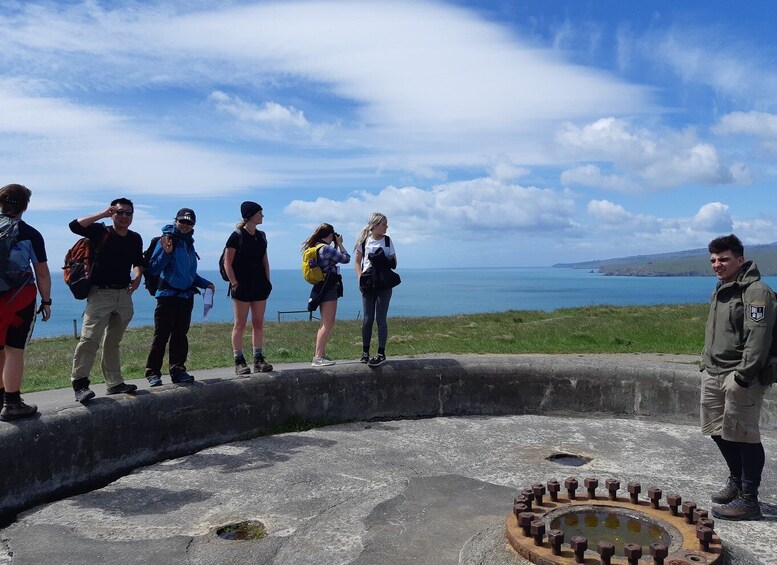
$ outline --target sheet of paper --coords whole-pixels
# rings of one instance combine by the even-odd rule
[[[203,294],[203,318],[207,318],[208,315],[213,305],[214,295],[214,291],[210,288],[206,288]]]

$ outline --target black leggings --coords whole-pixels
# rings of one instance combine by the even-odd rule
[[[724,458],[729,468],[730,474],[734,479],[740,479],[742,484],[742,492],[757,495],[765,462],[765,453],[762,443],[755,443],[734,442],[725,440],[720,436],[712,436]]]
[[[188,355],[188,334],[193,306],[193,297],[186,298],[172,297],[159,297],[157,301],[154,317],[155,326],[151,349],[146,362],[146,376],[160,374],[167,343],[169,340],[169,371],[171,376],[187,370],[185,365]]]
[[[387,289],[376,292],[365,292],[362,297],[363,302],[364,316],[362,324],[362,330],[363,352],[369,352],[372,334],[373,321],[377,320],[378,332],[378,343],[380,351],[385,349],[388,336],[387,314],[392,293],[392,289]]]

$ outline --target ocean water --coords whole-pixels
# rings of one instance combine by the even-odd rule
[[[707,302],[716,282],[715,277],[609,277],[585,270],[547,268],[442,269],[399,269],[403,284],[394,289],[389,316],[438,316],[511,310],[538,310],[551,311],[559,308],[598,305],[637,305],[699,303]],[[74,327],[79,331],[85,301],[74,300],[58,272],[52,271],[52,317],[47,323],[36,322],[34,338],[74,334]],[[303,280],[299,270],[272,270],[273,290],[267,302],[266,320],[277,321],[280,312],[305,310],[311,286]],[[226,296],[226,284],[216,271],[201,271],[201,275],[216,283],[215,304],[207,319],[202,318],[202,297],[195,297],[194,322],[229,322],[233,320],[231,300]],[[361,296],[357,288],[355,275],[351,269],[343,269],[344,295],[338,306],[338,319],[354,319],[361,316]],[[134,295],[135,314],[131,326],[153,325],[154,300],[142,286]],[[307,313],[280,314],[280,320],[307,319]],[[764,277],[768,285],[777,288],[777,277]]]

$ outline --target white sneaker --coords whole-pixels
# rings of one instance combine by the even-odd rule
[[[315,357],[311,364],[313,367],[317,367],[330,366],[335,364],[335,361],[332,360],[325,356],[323,357]]]

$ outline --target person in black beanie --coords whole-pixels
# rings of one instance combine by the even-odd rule
[[[246,201],[241,204],[241,221],[237,225],[237,229],[228,237],[224,254],[224,269],[230,282],[229,293],[233,301],[234,323],[231,337],[236,375],[250,374],[252,370],[247,364],[243,350],[243,336],[249,313],[251,313],[253,357],[253,372],[272,372],[273,366],[264,358],[264,317],[266,309],[266,301],[272,290],[269,262],[267,254],[267,235],[256,227],[263,222],[263,209],[257,202]]]

